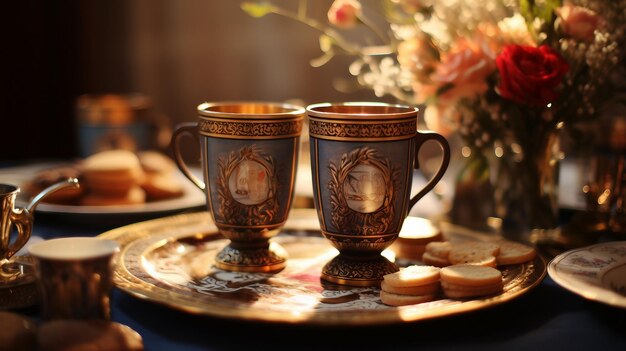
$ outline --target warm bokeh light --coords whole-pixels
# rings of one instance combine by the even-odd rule
[[[401,231],[399,235],[402,238],[411,239],[428,238],[432,237],[436,235],[440,232],[439,228],[433,225],[431,221],[427,219],[418,217],[407,217],[402,227]]]
[[[468,158],[466,157],[470,157],[472,152],[471,153],[471,148],[467,146],[463,146],[461,150],[462,156]]]

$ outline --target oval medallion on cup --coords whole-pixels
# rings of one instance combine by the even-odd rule
[[[385,198],[387,185],[385,181],[383,172],[377,167],[373,165],[363,164],[359,164],[350,171],[344,181],[343,187],[343,191],[348,207],[353,210],[362,213],[371,213],[376,211],[383,206]]]
[[[231,195],[235,201],[245,205],[256,205],[264,202],[269,198],[270,190],[268,172],[264,166],[257,162],[249,160],[244,160],[238,164],[232,173],[229,179],[229,188]]]

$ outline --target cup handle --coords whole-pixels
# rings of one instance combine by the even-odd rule
[[[206,186],[204,182],[194,175],[187,166],[182,156],[180,149],[180,142],[183,136],[190,136],[194,138],[198,144],[200,143],[197,131],[197,124],[192,122],[179,124],[172,133],[171,145],[174,155],[174,159],[178,167],[185,176],[195,185],[201,190],[205,190]]]
[[[437,172],[429,181],[423,189],[410,199],[409,206],[409,210],[425,195],[434,188],[436,184],[440,181],[448,167],[450,159],[450,148],[446,139],[440,134],[430,131],[426,131],[422,132],[416,132],[416,139],[415,164],[415,169],[419,169],[419,151],[421,147],[426,141],[433,140],[441,146],[443,152],[442,161]]]
[[[79,188],[80,186],[78,181],[76,178],[70,177],[63,181],[54,184],[45,189],[35,196],[26,207],[27,211],[32,213],[41,200],[53,193],[59,190],[70,187]]]
[[[30,238],[32,231],[33,216],[31,212],[26,209],[14,209],[11,213],[11,221],[17,230],[17,236],[13,243],[9,245],[8,249],[6,253],[6,258],[9,259],[27,243]]]

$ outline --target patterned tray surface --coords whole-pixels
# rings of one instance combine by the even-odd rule
[[[411,306],[391,307],[380,303],[379,288],[356,288],[328,284],[320,280],[321,269],[337,252],[320,234],[314,210],[293,210],[282,234],[273,239],[284,247],[289,255],[288,267],[277,274],[227,272],[213,267],[214,254],[229,242],[218,235],[208,213],[204,212],[169,217],[135,224],[109,231],[100,236],[121,242],[122,250],[117,259],[115,282],[118,287],[130,294],[188,312],[228,318],[272,322],[341,325],[380,324],[422,320],[471,311],[491,306],[516,298],[538,284],[546,274],[545,262],[540,257],[526,264],[501,267],[505,284],[502,294],[477,299],[455,300],[441,297],[434,301]],[[452,234],[463,240],[476,240],[476,238],[461,234]],[[397,261],[400,266],[414,263]]]

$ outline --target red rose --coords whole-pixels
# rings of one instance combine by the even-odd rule
[[[567,62],[557,53],[549,47],[544,45],[538,48],[529,46],[507,45],[496,59],[496,63],[500,74],[500,83],[497,88],[498,93],[504,98],[512,100],[517,103],[535,106],[544,106],[558,98],[557,88],[562,81],[563,77],[569,69]]]

